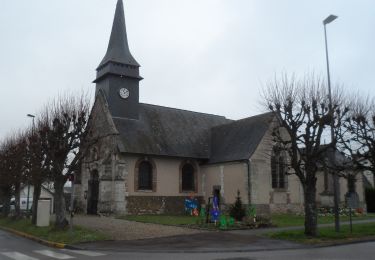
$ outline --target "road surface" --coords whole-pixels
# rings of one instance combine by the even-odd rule
[[[12,234],[0,231],[0,260],[7,260],[11,259],[20,260],[33,260],[56,259],[82,259],[101,260],[106,259],[110,260],[121,259],[135,259],[140,260],[161,259],[165,260],[172,259],[185,260],[183,259],[206,260],[248,260],[275,259],[280,260],[285,259],[289,260],[298,259],[357,259],[375,259],[375,242],[369,242],[330,247],[294,249],[288,250],[267,250],[247,252],[232,252],[210,253],[199,252],[191,253],[187,252],[183,253],[127,252],[123,252],[116,250],[103,251],[99,252],[94,250],[85,251],[77,250],[55,249],[47,247],[26,239],[18,237]]]

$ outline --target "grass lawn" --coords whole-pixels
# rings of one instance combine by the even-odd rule
[[[38,227],[31,225],[31,220],[24,219],[20,220],[14,220],[7,218],[0,218],[0,226],[3,227],[9,228],[29,234],[42,239],[54,242],[61,243],[67,243],[71,244],[81,242],[104,240],[109,239],[106,235],[101,233],[77,226],[74,226],[73,233],[74,234],[70,234],[69,229],[63,230],[54,230],[53,226],[49,227]]]
[[[178,225],[182,226],[191,225],[196,225],[199,220],[199,217],[188,216],[180,215],[129,215],[125,216],[120,216],[119,218],[131,221],[135,221],[139,222],[160,224],[167,225]],[[292,214],[275,214],[271,216],[272,224],[278,227],[299,226],[304,226],[304,216],[300,216]],[[325,216],[323,217],[319,217],[318,220],[319,224],[334,223],[334,216]],[[357,220],[370,219],[375,219],[375,214],[366,214],[368,215],[357,216],[353,216],[353,221]],[[339,219],[342,221],[348,221],[350,217],[343,216]]]
[[[278,227],[299,226],[303,226],[304,224],[304,216],[300,216],[292,214],[272,214],[271,219],[272,223]],[[318,223],[321,224],[325,224],[334,223],[334,216],[319,216],[318,219]],[[374,213],[370,213],[366,215],[357,216],[353,216],[352,219],[353,221],[358,220],[371,219],[375,219],[375,215]],[[341,216],[339,221],[349,221],[349,216]]]
[[[216,225],[213,223],[205,223],[205,219],[196,216],[178,215],[127,215],[125,216],[120,216],[117,218],[121,219],[146,223],[151,223],[165,225],[169,225],[186,227],[195,228],[202,228],[208,230],[215,230],[222,229],[228,230],[249,228],[249,227],[240,223],[233,223],[231,226],[229,223],[229,216],[226,217],[227,225],[224,229],[220,225],[218,221]]]
[[[293,241],[301,243],[314,244],[327,243],[331,242],[356,240],[360,238],[373,237],[375,236],[375,223],[371,223],[369,224],[353,224],[353,232],[351,235],[349,225],[341,225],[341,232],[337,234],[334,230],[334,227],[324,228],[319,228],[319,236],[316,238],[310,238],[305,236],[303,230],[285,231],[281,232],[269,233],[266,236],[277,239],[281,239]]]

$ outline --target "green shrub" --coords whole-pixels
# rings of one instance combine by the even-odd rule
[[[234,218],[234,219],[238,221],[242,221],[242,220],[246,214],[246,211],[242,203],[242,201],[240,196],[240,192],[238,189],[237,194],[237,195],[235,203],[230,207],[230,211],[229,212],[230,216]]]

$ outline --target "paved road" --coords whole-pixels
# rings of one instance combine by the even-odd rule
[[[141,260],[160,259],[166,260],[171,259],[186,260],[184,259],[205,260],[250,260],[275,259],[279,260],[286,259],[286,260],[303,259],[374,259],[375,251],[375,242],[370,242],[331,247],[317,248],[304,248],[288,250],[265,250],[249,252],[236,252],[205,253],[203,252],[191,253],[187,252],[183,253],[129,252],[103,251],[99,252],[94,250],[86,251],[65,250],[53,249],[46,247],[35,242],[20,238],[11,234],[0,231],[0,260],[7,260],[11,259],[20,260],[71,259],[82,259],[101,260],[106,259],[110,260],[125,259],[137,259]]]
[[[33,241],[28,240],[0,230],[0,260],[8,260],[12,259],[19,260],[26,260],[59,259],[88,259],[95,260],[108,259],[105,257],[109,254],[105,252],[104,253],[91,251],[80,251],[60,249],[53,249],[39,244]]]
[[[152,259],[163,260],[187,260],[191,259],[198,260],[274,260],[311,260],[321,259],[338,260],[347,260],[351,259],[358,260],[364,260],[375,259],[375,242],[369,242],[367,243],[353,244],[349,245],[332,247],[287,250],[267,251],[248,252],[240,253],[204,253],[188,254],[190,253],[173,254],[159,253],[161,254],[141,253],[123,253],[113,254],[110,259],[127,259],[148,260]]]

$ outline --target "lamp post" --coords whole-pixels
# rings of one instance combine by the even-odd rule
[[[28,217],[29,215],[29,204],[30,188],[30,181],[29,178],[27,181],[28,185],[27,194],[27,198],[26,213]],[[27,117],[32,118],[32,136],[34,133],[35,125],[34,121],[35,119],[35,115],[29,114],[27,114]]]
[[[329,110],[332,111],[332,104],[331,83],[330,77],[329,62],[328,49],[327,36],[326,25],[338,18],[339,17],[334,15],[330,15],[325,19],[323,21],[324,28],[325,42],[326,57],[327,71],[328,91],[329,91],[328,95],[329,101]],[[336,172],[333,172],[334,186],[334,204],[335,226],[335,230],[336,232],[340,232],[339,210],[339,178]],[[331,123],[331,142],[334,142],[334,121],[332,118]],[[333,155],[333,160],[335,160],[336,147],[334,147],[333,151],[334,157]]]

